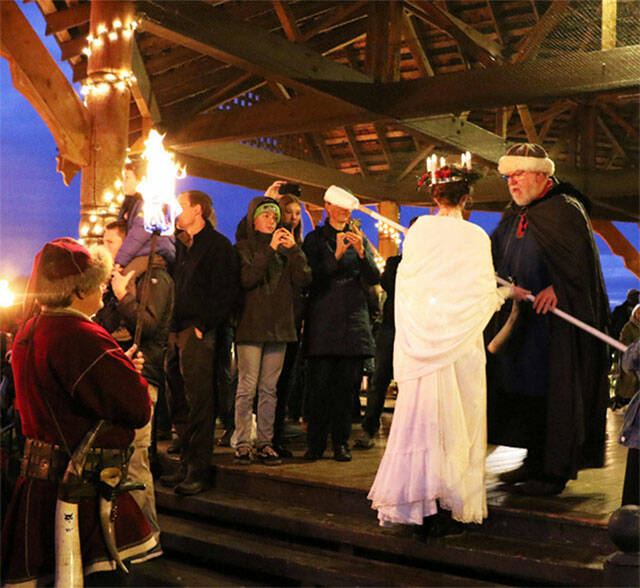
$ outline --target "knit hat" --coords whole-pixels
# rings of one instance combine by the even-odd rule
[[[281,211],[280,207],[276,201],[270,199],[263,202],[257,206],[254,212],[253,217],[254,221],[260,214],[267,212],[273,212],[277,218],[276,222],[279,223],[281,216]]]
[[[503,157],[500,158],[498,165],[498,170],[500,174],[509,175],[517,171],[525,171],[540,172],[550,176],[554,175],[555,169],[554,162],[549,158],[547,153],[543,147],[539,145],[531,143],[521,143],[512,146]]]
[[[111,257],[105,247],[95,247],[90,251],[72,238],[64,237],[48,242],[37,255],[34,261],[30,282],[35,297],[40,304],[58,306],[75,291],[87,291],[94,288],[106,280],[110,274],[112,269]]]
[[[324,201],[348,210],[352,211],[358,208],[360,204],[359,200],[349,191],[343,188],[333,185],[326,190],[324,197]]]

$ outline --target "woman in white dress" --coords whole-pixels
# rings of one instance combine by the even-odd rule
[[[518,287],[497,288],[489,238],[480,227],[463,220],[462,211],[468,199],[469,186],[465,180],[449,181],[432,185],[432,194],[439,208],[438,215],[420,217],[407,234],[396,280],[394,373],[399,389],[388,444],[369,495],[381,525],[400,523],[429,526],[436,535],[448,534],[459,530],[451,518],[462,523],[481,523],[487,515],[484,476],[486,445],[486,403],[485,356],[482,334],[487,322],[508,296],[523,300],[528,292]]]

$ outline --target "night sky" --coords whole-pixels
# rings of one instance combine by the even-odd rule
[[[13,88],[8,63],[0,58],[0,278],[12,279],[29,273],[33,257],[45,242],[60,236],[78,237],[80,174],[76,176],[69,187],[64,186],[61,175],[55,171],[57,150],[55,143],[45,124],[27,100]],[[219,230],[233,241],[236,225],[247,209],[248,203],[258,192],[244,188],[196,178],[187,178],[177,183],[177,190],[197,188],[211,195],[217,215]],[[607,245],[598,237],[598,244],[611,304],[615,306],[624,300],[627,288],[637,287],[638,281],[624,266],[620,258],[611,254]],[[35,4],[18,4],[42,39],[45,27],[44,20]],[[473,212],[470,220],[479,224],[489,232],[498,224],[500,214]],[[630,223],[616,223],[637,249],[639,244],[637,225]],[[376,239],[374,221],[361,213],[354,214],[362,219],[364,230],[375,245]],[[424,209],[412,207],[402,207],[401,221],[406,227],[413,216],[426,213]],[[55,59],[60,58],[60,51],[53,37],[46,37],[44,42]],[[70,67],[62,63],[63,72],[70,78]],[[308,216],[304,221],[309,229]]]

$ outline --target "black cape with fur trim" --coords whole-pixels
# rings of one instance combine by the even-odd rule
[[[608,362],[606,344],[549,312],[548,318],[549,352],[549,385],[545,395],[546,403],[538,449],[543,452],[544,474],[563,478],[575,478],[578,470],[584,467],[599,467],[603,465],[608,394]],[[542,198],[523,208],[512,203],[505,212],[499,225],[491,236],[495,265],[498,270],[503,263],[506,243],[513,238],[523,213],[528,221],[527,229],[533,236],[558,298],[558,308],[601,330],[606,327],[609,307],[597,249],[586,210],[589,206],[589,201],[569,184],[557,184]],[[517,395],[509,394],[499,371],[499,362],[490,357],[488,363],[488,412],[489,442],[497,444],[530,447],[530,440],[522,439],[519,431],[527,430],[526,419],[536,417],[516,407]],[[490,339],[504,323],[509,311],[508,307],[496,315],[485,334]],[[514,415],[520,415],[522,423],[514,422]]]

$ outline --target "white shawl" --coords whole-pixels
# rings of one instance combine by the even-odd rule
[[[496,284],[489,236],[478,226],[458,218],[439,216],[422,216],[409,230],[405,240],[402,260],[398,269],[395,292],[395,314],[396,332],[394,352],[394,376],[397,381],[419,378],[452,363],[475,342],[496,310],[500,308],[505,299]]]

